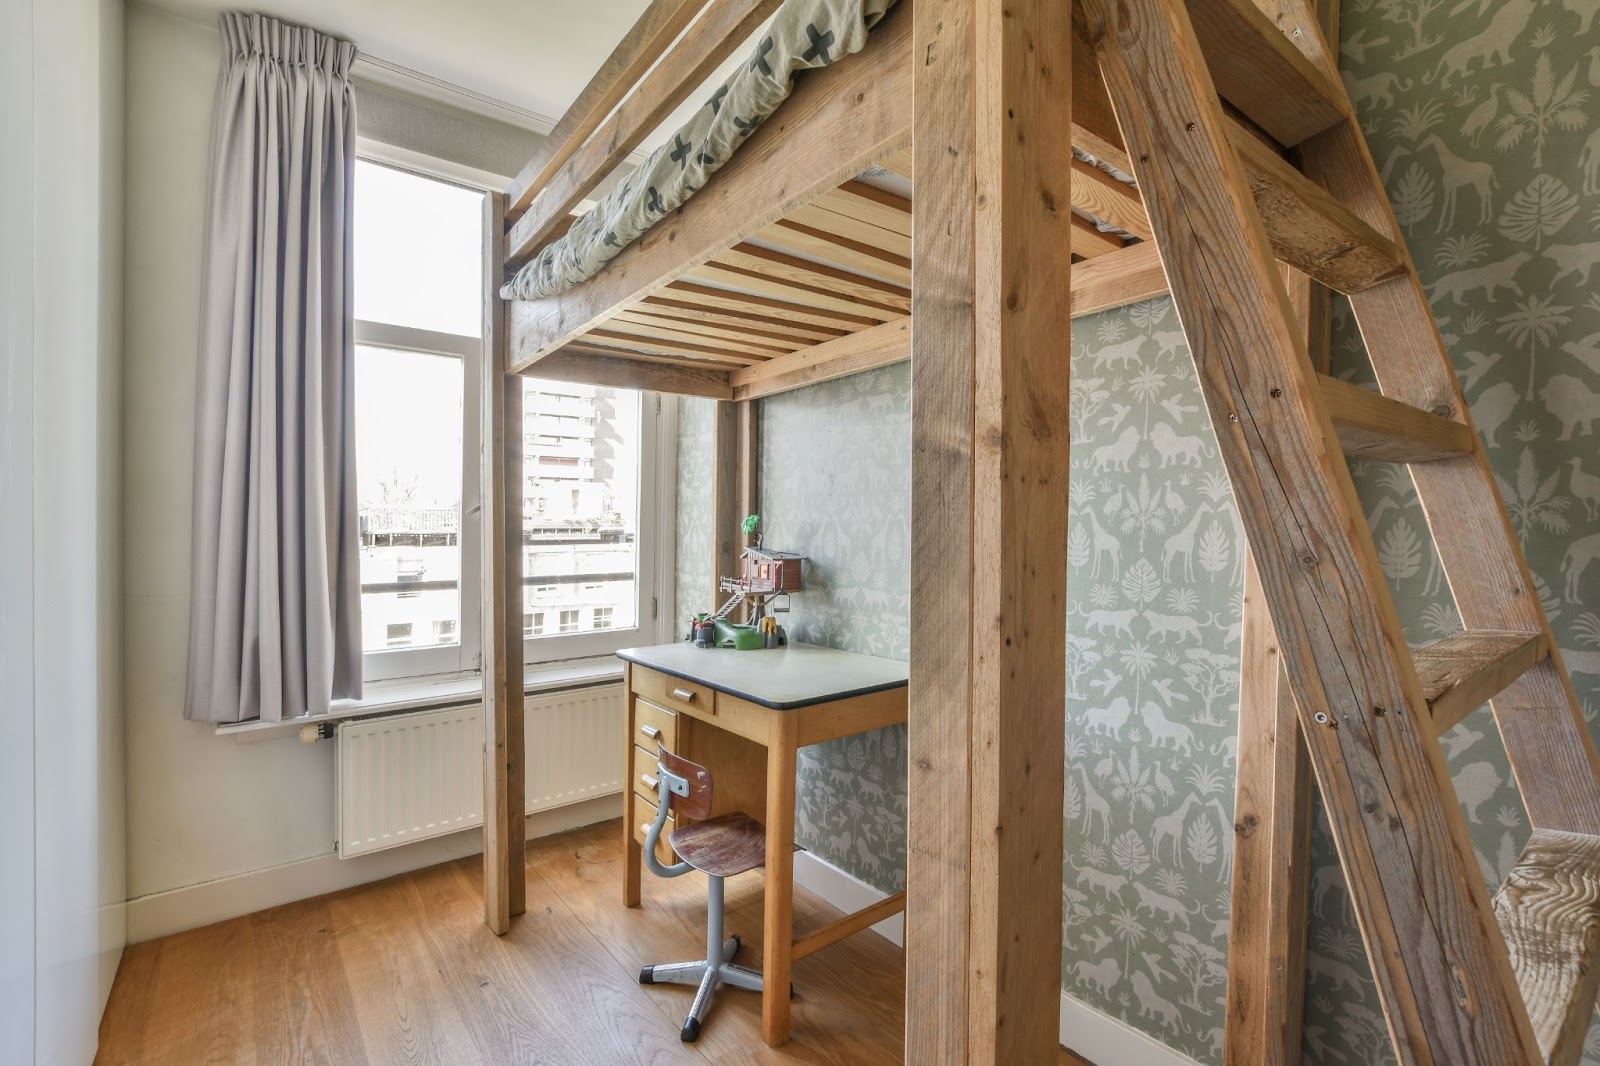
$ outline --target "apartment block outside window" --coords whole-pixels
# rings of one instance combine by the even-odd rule
[[[355,197],[356,428],[365,672],[368,680],[475,672],[481,649],[481,520],[479,514],[479,398],[482,367],[483,192],[369,160],[358,161]],[[654,628],[669,574],[671,541],[671,443],[658,398],[633,391],[524,379],[523,626],[529,663],[609,652],[627,644],[667,639],[674,627],[664,619]]]

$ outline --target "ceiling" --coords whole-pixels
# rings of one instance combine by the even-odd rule
[[[351,39],[363,53],[382,64],[402,67],[529,113],[533,125],[550,125],[561,115],[647,5],[646,0],[300,0],[267,0],[251,8]],[[153,0],[160,7],[210,24],[222,10],[239,8],[238,0]]]

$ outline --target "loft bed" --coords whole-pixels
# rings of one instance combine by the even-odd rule
[[[777,0],[653,0],[505,195],[489,198],[486,333],[495,367],[485,378],[486,649],[485,920],[500,933],[521,910],[520,394],[516,374],[715,398],[712,574],[733,572],[735,521],[756,499],[756,398],[911,358],[913,320],[913,584],[907,1008],[907,1061],[1032,1061],[1057,1038],[1060,898],[1047,885],[1062,868],[1061,766],[1036,755],[1062,749],[1068,319],[1181,290],[1192,341],[1239,359],[1236,336],[1269,353],[1251,372],[1279,374],[1296,403],[1259,415],[1241,402],[1258,381],[1200,379],[1210,407],[1300,457],[1310,448],[1396,463],[1482,453],[1453,376],[1420,370],[1374,394],[1326,376],[1328,293],[1384,293],[1371,317],[1392,321],[1426,303],[1386,203],[1361,191],[1372,165],[1318,22],[1338,0],[1129,0],[1017,5],[971,0],[899,0],[853,55],[798,76],[791,96],[699,190],[582,283],[539,299],[501,300],[500,285],[574,224],[572,212],[779,7]],[[1247,575],[1239,776],[1235,879],[1258,887],[1236,910],[1229,964],[1228,1061],[1292,1060],[1298,1048],[1296,993],[1304,949],[1306,742],[1273,745],[1273,735],[1300,738],[1267,601],[1297,622],[1311,579],[1293,575],[1266,500],[1246,491],[1239,502],[1251,543],[1274,547]],[[1407,973],[1444,933],[1413,918],[1428,911],[1417,886],[1456,864],[1460,849],[1429,837],[1374,890],[1399,909],[1375,914],[1380,984],[1405,1020],[1395,1037],[1449,1047],[1460,1006],[1419,999]],[[1406,754],[1358,752],[1344,734],[1323,744],[1319,773],[1407,775]],[[1271,464],[1226,425],[1218,441],[1253,489]],[[1337,658],[1338,646],[1300,635],[1320,677],[1386,668]],[[1336,833],[1382,848],[1349,799],[1329,806]],[[1349,508],[1311,483],[1326,470],[1311,462],[1299,488],[1341,529]],[[1314,143],[1349,147],[1317,155],[1318,181],[1300,172],[1296,148]],[[1395,327],[1414,354],[1440,350],[1437,331]],[[1448,911],[1461,943],[1475,942],[1470,906]],[[1245,250],[1213,277],[1207,253],[1221,244]],[[1269,324],[1287,307],[1298,315],[1299,333]],[[1476,537],[1501,519],[1462,524]],[[1338,441],[1317,436],[1320,416]]]

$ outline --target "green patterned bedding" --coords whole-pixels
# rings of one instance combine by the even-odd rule
[[[695,193],[740,147],[746,137],[788,97],[794,72],[825,66],[862,48],[870,31],[895,0],[786,0],[746,61],[714,92],[685,125],[567,232],[520,269],[501,291],[502,298],[529,300],[556,295],[597,274],[608,261]]]

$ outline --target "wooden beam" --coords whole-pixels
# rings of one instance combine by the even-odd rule
[[[1504,934],[1519,987],[1533,1022],[1541,1054],[1539,1061],[1554,1066],[1575,1066],[1582,1056],[1600,982],[1600,837],[1536,829],[1494,901],[1498,923]]]
[[[503,250],[505,197],[492,193],[484,199],[485,256],[481,430],[483,438],[481,473],[484,718],[485,723],[483,853],[485,922],[498,936],[509,932],[512,918],[525,910],[525,842],[522,521],[523,391],[521,381],[507,373],[507,309],[498,296],[499,253]]]
[[[904,144],[909,133],[911,90],[910,18],[900,9],[891,9],[872,33],[862,51],[799,79],[788,102],[752,134],[740,151],[695,196],[616,257],[598,276],[564,293],[543,300],[514,302],[512,313],[513,368],[519,371],[597,324],[620,307],[657,292],[718,253],[771,224],[796,205],[807,202]]]
[[[1298,49],[1290,38],[1251,0],[1192,0],[1188,7],[1194,33],[1218,93],[1284,146],[1291,147],[1347,119],[1351,112],[1340,82]]]
[[[1242,630],[1232,892],[1229,929],[1227,1001],[1223,1063],[1227,1066],[1297,1066],[1301,1052],[1309,878],[1308,870],[1312,804],[1310,764],[1255,562],[1246,565]]]
[[[760,535],[760,530],[753,534],[742,534],[743,517],[759,513],[760,443],[758,403],[750,399],[737,402],[737,470],[738,512],[741,533],[735,541],[741,549],[756,543]],[[740,608],[740,621],[751,622],[754,612],[754,602],[747,602]]]
[[[730,377],[736,399],[749,400],[790,390],[910,359],[910,318],[902,318],[827,342],[810,346],[754,366],[735,371]]]
[[[1517,995],[1441,750],[1414,725],[1429,712],[1398,636],[1402,630],[1331,423],[1314,400],[1315,382],[1260,220],[1182,0],[1084,0],[1090,31],[1156,236],[1273,619],[1377,984],[1402,1063],[1487,1064],[1528,1061],[1538,1051]],[[1465,1010],[1459,989],[1471,989],[1471,1011]]]
[[[1319,376],[1319,384],[1322,398],[1347,457],[1363,458],[1396,463],[1421,463],[1472,454],[1477,444],[1475,433],[1463,424],[1416,408],[1373,391],[1327,376]]]
[[[1073,206],[1095,217],[1110,223],[1145,241],[1151,237],[1148,220],[1136,189],[1090,163],[1074,157],[1072,179]]]
[[[738,404],[721,400],[716,406],[712,446],[712,482],[710,568],[707,611],[715,612],[726,597],[720,590],[720,577],[735,576],[742,536],[739,532],[740,517],[737,513],[740,501]],[[688,613],[696,613],[692,606]]]
[[[519,172],[508,193],[507,220],[519,218],[533,198],[592,133],[695,16],[706,0],[652,0]]]
[[[845,332],[874,324],[879,320],[863,315],[825,309],[736,290],[705,285],[686,280],[678,280],[661,290],[660,296],[645,297],[646,304],[662,298],[676,303],[757,316],[767,319],[813,326]]]
[[[1474,711],[1488,702],[1549,656],[1550,646],[1543,634],[1465,631],[1413,650],[1413,658],[1437,735],[1443,735]]]
[[[1079,317],[1162,295],[1168,291],[1165,273],[1154,242],[1144,242],[1079,263],[1072,270],[1071,296],[1073,317]]]
[[[918,0],[914,9],[916,66],[913,329],[913,524],[906,1060],[917,1063],[995,1064],[1052,1061],[1059,1039],[1061,899],[1063,752],[1070,305],[1070,131],[1057,117],[1071,111],[1072,61],[1069,5],[988,0]]]
[[[841,295],[835,290],[847,287],[845,283],[822,280],[810,283],[803,279],[821,277],[815,272],[819,265],[796,259],[807,266],[793,268],[771,263],[763,263],[741,266],[723,262],[723,258],[738,255],[731,250],[719,254],[718,260],[698,265],[687,275],[690,279],[732,287],[788,302],[854,316],[872,321],[884,321],[904,315],[909,311],[909,295],[894,299],[906,307],[890,306],[890,298],[869,301],[860,294]]]
[[[802,342],[812,342],[828,340],[846,334],[847,329],[816,326],[752,312],[724,312],[703,307],[686,300],[672,298],[670,289],[666,295],[649,297],[634,306],[636,313],[691,323],[705,323],[742,331],[755,336],[767,336]]]
[[[779,5],[782,0],[709,0],[699,18],[585,143],[538,189],[528,209],[514,224],[507,240],[507,266],[521,266],[549,236],[553,227],[569,216],[599,183],[672,114],[742,44]]]
[[[910,301],[906,286],[858,274],[749,243],[743,243],[718,254],[713,265],[730,267],[740,271],[777,278],[821,295],[831,294],[846,300],[870,304],[875,308],[902,314],[909,313]]]
[[[1230,915],[1223,1066],[1297,1066],[1302,1050],[1311,824],[1313,791],[1310,761],[1257,568],[1245,545],[1246,558],[1242,618],[1239,726],[1237,739],[1233,877]],[[1315,369],[1325,373],[1330,361],[1331,336],[1326,329],[1332,294],[1299,272],[1284,267],[1284,280]]]
[[[697,343],[672,341],[612,330],[609,321],[606,329],[591,330],[580,339],[583,343],[646,353],[682,356],[707,363],[730,367],[741,367],[762,361],[761,357],[737,354],[721,346],[702,345]]]
[[[1394,242],[1374,229],[1254,137],[1236,132],[1230,139],[1241,158],[1257,209],[1261,214],[1276,258],[1331,288],[1344,293],[1357,293],[1404,272],[1405,264]]]
[[[526,376],[558,381],[637,389],[726,400],[733,397],[728,371],[704,369],[640,361],[615,354],[601,354],[576,346],[569,346],[539,361]]]
[[[1070,222],[1070,240],[1072,252],[1087,259],[1123,250],[1125,246],[1124,240],[1116,234],[1100,230],[1091,222],[1078,214],[1069,214]]]
[[[905,906],[905,892],[900,892],[794,940],[793,958],[797,961],[902,911]]]

